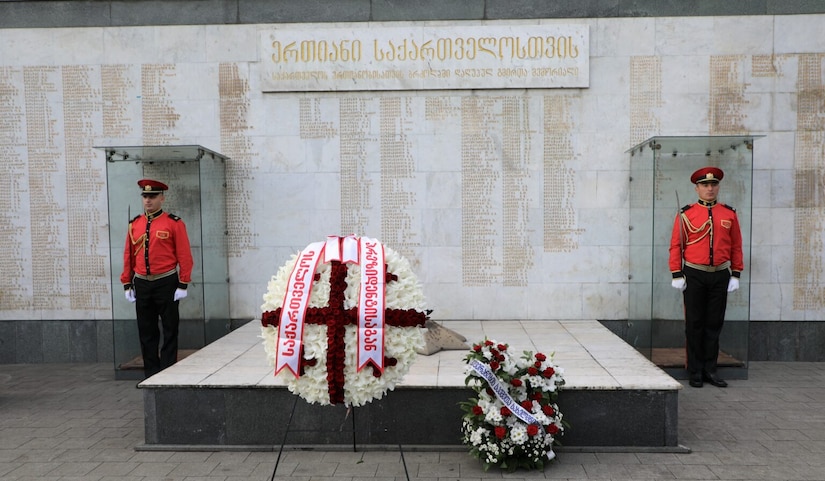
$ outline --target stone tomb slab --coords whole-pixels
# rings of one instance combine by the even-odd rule
[[[351,410],[343,406],[315,406],[288,392],[284,383],[274,377],[260,338],[260,322],[252,321],[138,385],[144,393],[145,415],[145,443],[140,450],[276,450],[282,445],[330,449],[336,446],[374,448],[404,445],[405,449],[462,448],[460,430],[462,412],[457,404],[470,398],[473,392],[464,386],[465,350],[449,350],[418,358],[400,385],[382,399]],[[487,339],[509,344],[511,350],[553,353],[555,362],[563,369],[566,382],[557,402],[569,426],[561,440],[564,449],[678,450],[678,394],[682,385],[597,321],[577,320],[478,320],[437,322],[465,336],[470,344]]]

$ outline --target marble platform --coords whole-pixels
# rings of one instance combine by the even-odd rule
[[[464,385],[464,350],[446,351],[418,358],[401,384],[384,398],[351,411],[342,406],[312,406],[291,393],[274,376],[262,346],[259,321],[252,321],[209,345],[170,368],[140,383],[145,403],[145,443],[140,450],[229,449],[271,450],[283,444],[290,446],[391,446],[400,444],[412,448],[460,446],[461,410],[457,404],[470,398],[472,393]],[[564,369],[566,384],[557,402],[569,426],[561,440],[565,447],[659,450],[678,450],[678,395],[681,385],[597,321],[496,321],[438,321],[467,337],[469,344],[487,338],[510,345],[512,350],[555,353],[555,362]]]

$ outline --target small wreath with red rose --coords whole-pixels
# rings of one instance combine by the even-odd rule
[[[565,426],[562,415],[556,403],[557,395],[564,384],[563,369],[553,363],[552,355],[525,351],[521,357],[512,356],[508,346],[486,338],[483,342],[474,345],[465,359],[467,377],[464,383],[475,391],[476,396],[460,404],[464,412],[462,426],[462,442],[470,448],[470,454],[482,461],[485,471],[494,466],[511,471],[521,468],[528,469],[544,469],[545,463],[554,459],[553,446],[564,432]]]

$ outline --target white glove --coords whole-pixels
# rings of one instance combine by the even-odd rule
[[[130,303],[134,303],[136,302],[136,298],[135,293],[133,289],[129,289],[124,291],[126,300],[130,302]]]
[[[686,288],[686,278],[682,277],[678,277],[680,278],[676,278],[672,279],[672,287],[673,287],[680,290],[680,291],[684,291]]]
[[[739,279],[735,277],[731,277],[729,281],[729,286],[728,284],[727,292],[731,293],[739,289]]]
[[[187,290],[178,288],[175,292],[174,295],[173,299],[174,301],[178,301],[186,297],[187,297]]]

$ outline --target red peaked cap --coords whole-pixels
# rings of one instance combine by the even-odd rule
[[[155,180],[149,179],[140,179],[137,183],[141,188],[142,193],[161,193],[168,190],[168,186],[161,182]]]
[[[695,184],[699,183],[714,182],[718,182],[722,180],[724,176],[724,172],[720,169],[715,167],[704,167],[694,172],[691,176],[691,182]]]

